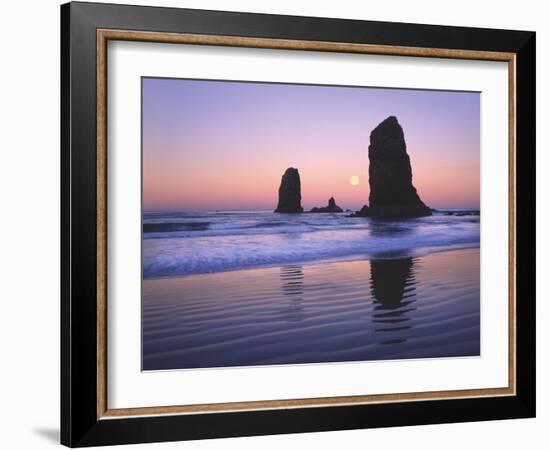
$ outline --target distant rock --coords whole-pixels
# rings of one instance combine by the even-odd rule
[[[332,196],[328,201],[328,205],[325,207],[316,207],[312,208],[309,212],[312,213],[339,213],[343,212],[342,208],[336,205],[335,199]]]
[[[281,213],[300,213],[304,211],[301,205],[301,186],[299,173],[297,169],[291,167],[286,170],[282,177],[278,193],[279,197],[278,204],[274,212]]]
[[[481,211],[477,210],[460,210],[458,211],[447,211],[443,214],[446,216],[479,216]]]
[[[368,217],[370,216],[369,211],[369,207],[366,205],[364,205],[360,210],[349,215],[348,217]]]
[[[433,211],[421,201],[412,182],[412,173],[409,155],[407,153],[403,130],[396,117],[390,116],[382,122],[371,132],[369,150],[369,177],[370,191],[368,215],[372,217],[385,218],[411,218],[431,215]]]

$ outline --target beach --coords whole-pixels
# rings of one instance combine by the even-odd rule
[[[451,217],[441,214],[422,219],[381,224],[367,219],[351,219],[344,217],[314,217],[304,214],[287,220],[317,222],[306,231],[303,223],[284,223],[271,227],[256,227],[257,222],[249,221],[245,232],[242,224],[224,220],[225,227],[216,228],[202,218],[176,220],[152,214],[144,222],[143,339],[143,370],[157,370],[383,360],[421,358],[476,356],[480,355],[479,242],[479,217]],[[333,225],[342,220],[349,221],[339,229]],[[243,248],[229,257],[235,245]]]

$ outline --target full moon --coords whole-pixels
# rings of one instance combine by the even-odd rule
[[[360,180],[359,176],[354,175],[352,176],[351,176],[349,181],[352,186],[357,186],[359,184]]]

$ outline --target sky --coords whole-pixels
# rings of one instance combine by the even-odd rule
[[[354,209],[368,203],[368,149],[370,132],[388,116],[396,116],[403,129],[413,175],[413,183],[424,203],[433,208],[478,208],[480,201],[480,93],[439,91],[199,80],[142,78],[143,185],[143,206],[145,210],[188,210],[275,209],[281,177],[287,167],[298,167],[301,180],[303,207],[324,206],[332,195],[340,207]],[[357,176],[359,183],[353,185],[349,179]]]

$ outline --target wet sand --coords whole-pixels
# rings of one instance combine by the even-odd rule
[[[443,252],[415,258],[329,262],[314,264],[293,264],[276,267],[143,280],[143,370],[149,370],[379,360],[442,357],[477,356],[480,352],[479,248]]]

